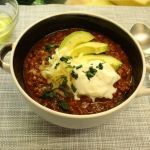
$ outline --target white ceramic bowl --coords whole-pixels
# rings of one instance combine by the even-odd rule
[[[101,16],[96,15],[92,14],[77,12],[69,12],[71,13],[66,13],[54,15],[39,21],[34,24],[25,30],[12,46],[12,44],[7,45],[1,50],[0,57],[0,66],[5,70],[9,71],[13,78],[15,83],[19,90],[25,98],[32,110],[36,112],[40,116],[46,120],[52,123],[63,127],[79,129],[80,128],[87,128],[97,126],[107,120],[108,121],[116,114],[131,102],[135,96],[147,95],[150,93],[150,89],[143,87],[143,82],[145,77],[146,69],[145,59],[142,51],[139,45],[134,39],[130,33],[117,23]],[[127,99],[119,105],[109,110],[100,113],[87,115],[77,115],[67,114],[55,111],[47,108],[41,105],[35,101],[26,93],[24,89],[23,76],[22,74],[23,70],[23,63],[26,55],[30,49],[35,43],[37,41],[47,34],[61,29],[69,28],[70,27],[79,27],[97,31],[102,31],[121,44],[122,48],[123,46],[132,66],[133,70],[134,87],[128,95]],[[3,60],[4,56],[11,49],[11,58],[10,64],[6,64]]]

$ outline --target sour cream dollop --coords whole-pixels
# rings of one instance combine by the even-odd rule
[[[115,82],[117,82],[120,78],[120,77],[110,64],[106,63],[102,63],[101,61],[97,60],[93,61],[91,61],[87,64],[82,65],[82,68],[76,70],[77,75],[78,73],[78,77],[77,79],[73,79],[73,83],[77,90],[76,91],[76,95],[85,95],[90,97],[94,101],[96,97],[101,98],[108,98],[112,99],[113,97],[113,93],[115,93],[117,89],[113,86]],[[89,79],[87,78],[86,73],[92,65],[97,71],[93,77]],[[101,62],[103,67],[102,69],[98,69],[97,67]]]

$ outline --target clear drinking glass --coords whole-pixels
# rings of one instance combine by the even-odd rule
[[[19,10],[17,1],[15,0],[0,0],[0,46],[4,44],[6,41],[7,43],[7,41],[11,34],[17,22]]]

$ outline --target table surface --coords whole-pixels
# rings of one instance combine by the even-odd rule
[[[77,130],[61,128],[45,121],[33,112],[26,103],[14,84],[11,75],[7,73],[0,69],[0,150],[68,150],[92,150],[115,150],[128,149],[139,150],[137,149],[146,150],[150,150],[150,97],[147,96],[134,99],[132,104],[127,108],[111,120],[111,121],[94,128],[88,129]],[[69,11],[83,11],[105,16],[116,21],[129,30],[134,23],[138,22],[142,22],[150,26],[150,8],[142,7],[95,7],[75,6],[53,5],[46,5],[42,6],[20,6],[20,12],[19,21],[11,39],[9,40],[13,43],[24,29],[34,22],[42,18],[53,14],[58,13]],[[146,77],[145,84],[148,85],[148,74]]]

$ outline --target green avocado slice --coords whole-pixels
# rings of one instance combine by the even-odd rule
[[[90,33],[85,31],[76,31],[72,33],[65,37],[63,41],[62,41],[60,45],[59,50],[64,50],[62,49],[66,50],[65,49],[67,50],[66,53],[69,52],[67,51],[72,49],[78,45],[82,43],[88,42],[92,40],[93,38],[94,40],[94,36]]]
[[[99,54],[101,55],[85,55],[81,57],[77,58],[80,62],[84,64],[84,63],[88,63],[89,61],[98,60],[102,61],[102,62],[110,64],[115,70],[118,70],[119,68],[122,64],[122,62],[114,57],[109,55],[103,54]]]
[[[88,43],[84,43],[77,46],[75,48],[71,50],[70,54],[72,57],[76,57],[80,55],[81,53],[81,55],[94,54],[99,54],[107,51],[108,49],[108,44],[104,43],[96,42],[86,42]]]

